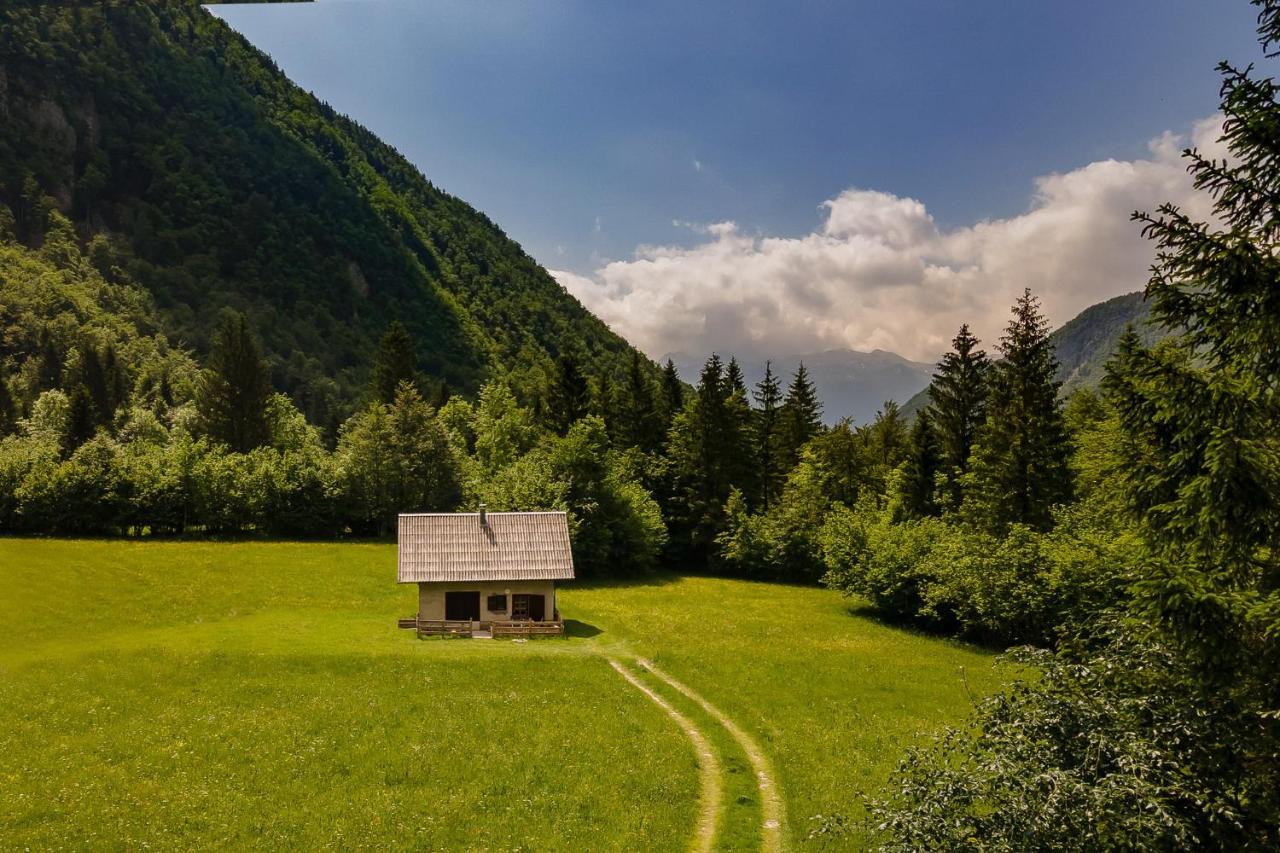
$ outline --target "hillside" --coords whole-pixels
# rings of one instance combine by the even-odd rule
[[[824,404],[823,417],[829,425],[847,417],[859,424],[872,421],[886,399],[901,400],[929,382],[934,365],[910,360],[882,349],[867,353],[843,348],[821,352],[788,356],[773,360],[771,367],[785,385],[801,362],[806,366]],[[702,363],[695,357],[681,353],[672,355],[681,376],[687,381],[696,382]],[[748,361],[741,364],[747,382],[753,386],[764,375],[764,361]]]
[[[292,394],[315,421],[327,423],[350,408],[363,389],[372,347],[392,317],[402,320],[415,337],[424,369],[455,388],[472,389],[495,372],[533,378],[566,346],[580,346],[596,369],[620,367],[630,347],[589,313],[483,214],[431,184],[415,167],[371,133],[293,85],[269,59],[192,0],[143,0],[129,3],[7,4],[0,15],[0,227],[30,249],[41,248],[52,208],[70,217],[83,245],[99,235],[101,269],[135,283],[153,296],[160,329],[170,341],[204,353],[219,310],[244,310],[268,351],[276,386]],[[28,355],[6,340],[1,355],[14,367]]]
[[[1122,334],[1129,325],[1133,325],[1144,343],[1149,345],[1165,336],[1164,332],[1148,322],[1150,309],[1141,292],[1133,292],[1090,306],[1050,335],[1060,367],[1057,378],[1061,382],[1064,396],[1079,388],[1096,389],[1103,378],[1106,363],[1114,352]],[[928,400],[927,387],[913,395],[903,409],[909,415],[914,415]]]

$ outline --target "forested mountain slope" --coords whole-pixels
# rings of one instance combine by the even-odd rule
[[[161,330],[173,342],[204,353],[219,310],[244,311],[269,354],[275,386],[292,394],[314,422],[329,422],[350,409],[362,391],[375,342],[393,317],[409,327],[425,371],[455,388],[474,389],[488,374],[515,374],[521,387],[537,387],[541,373],[565,347],[580,347],[589,371],[621,369],[631,349],[568,294],[486,216],[429,183],[416,168],[374,135],[298,88],[264,55],[191,0],[141,0],[137,2],[18,3],[0,8],[0,228],[30,248],[40,249],[53,207],[70,217],[83,244],[100,235],[97,266],[152,293]],[[0,357],[21,360],[10,339]]]

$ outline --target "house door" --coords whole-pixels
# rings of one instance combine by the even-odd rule
[[[445,619],[451,621],[461,621],[465,620],[480,621],[480,591],[467,591],[465,592],[445,592]]]
[[[512,595],[512,620],[520,620],[545,621],[545,596],[529,594]]]

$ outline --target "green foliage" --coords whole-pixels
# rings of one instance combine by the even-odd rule
[[[386,536],[393,530],[397,514],[403,512],[447,511],[456,505],[461,493],[459,469],[453,448],[435,413],[412,384],[405,382],[400,386],[393,404],[374,403],[344,424],[337,451],[339,474],[353,529],[359,533]]]
[[[784,473],[781,442],[781,414],[782,395],[779,380],[772,370],[771,362],[766,362],[765,372],[752,394],[756,407],[753,436],[755,448],[754,458],[755,462],[759,501],[762,510],[767,512],[776,500],[780,491]]]
[[[882,850],[899,851],[976,848],[994,851],[1052,850],[1063,851],[1181,849],[1266,849],[1268,836],[1250,833],[1241,804],[1213,782],[1238,732],[1225,725],[1225,716],[1212,712],[1218,701],[1181,672],[1170,650],[1116,626],[1074,655],[1024,651],[1011,662],[1034,669],[1036,677],[1018,684],[1011,692],[984,700],[970,725],[949,731],[930,748],[910,751],[900,770],[892,797],[872,804],[870,818],[880,835]]]
[[[0,138],[0,208],[9,213],[0,229],[57,267],[78,253],[76,234],[111,235],[113,247],[92,255],[108,278],[118,269],[155,297],[162,331],[207,354],[211,331],[206,318],[228,307],[245,314],[271,365],[274,383],[328,430],[365,395],[375,343],[393,319],[407,327],[424,373],[472,393],[489,372],[510,376],[522,386],[569,343],[582,347],[590,362],[620,374],[632,352],[485,216],[430,184],[411,164],[375,136],[291,83],[272,62],[199,5],[188,0],[141,0],[135,3],[7,4],[0,12],[0,62],[6,70]]]
[[[1038,302],[1029,289],[1018,300],[999,347],[1001,358],[991,368],[987,417],[973,454],[971,485],[965,496],[965,512],[976,524],[996,534],[1017,523],[1043,530],[1052,525],[1052,508],[1071,499],[1071,485],[1069,464],[1070,446],[1058,397],[1057,366]]]
[[[931,412],[942,454],[942,469],[946,479],[946,500],[951,507],[959,507],[963,499],[960,483],[969,466],[970,458],[980,429],[985,422],[988,392],[987,384],[990,367],[985,352],[976,348],[979,342],[966,325],[962,325],[952,343],[953,349],[944,355],[928,389]]]
[[[822,431],[821,411],[822,407],[815,387],[802,361],[798,366],[790,384],[781,408],[780,425],[780,450],[783,468],[788,471],[799,462],[802,448]]]
[[[413,340],[405,326],[398,320],[393,320],[380,340],[374,354],[370,389],[373,401],[386,404],[394,402],[401,383],[407,382],[420,387],[419,368]]]
[[[939,515],[941,509],[937,494],[937,479],[942,472],[944,463],[941,445],[936,434],[929,408],[918,413],[913,425],[899,486],[899,508],[907,517],[916,518]]]
[[[266,443],[269,437],[266,403],[271,393],[268,371],[257,341],[249,330],[245,317],[237,312],[224,316],[214,339],[208,362],[198,385],[195,402],[199,415],[201,432],[212,440],[227,445],[234,453],[246,453]]]
[[[1115,485],[1146,552],[1116,613],[1097,631],[1085,630],[1055,653],[1031,658],[1041,677],[982,707],[969,728],[908,759],[894,796],[877,814],[889,848],[942,849],[980,845],[988,849],[1274,849],[1280,841],[1280,767],[1276,710],[1280,705],[1280,571],[1275,544],[1280,540],[1280,449],[1276,431],[1280,369],[1276,195],[1280,88],[1223,63],[1223,137],[1232,158],[1218,162],[1187,151],[1195,184],[1214,199],[1214,222],[1197,222],[1172,204],[1136,217],[1160,250],[1146,293],[1155,319],[1176,336],[1148,349],[1133,329],[1124,334],[1103,385],[1116,414],[1085,400],[1073,404],[1071,417],[1110,448],[1113,466],[1079,454],[1076,463],[1102,512],[1117,516],[1104,491]],[[1257,0],[1260,42],[1271,57],[1280,38],[1280,2]]]

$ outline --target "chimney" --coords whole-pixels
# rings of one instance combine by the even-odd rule
[[[487,526],[487,516],[486,507],[484,503],[479,504],[479,522],[482,528]]]

